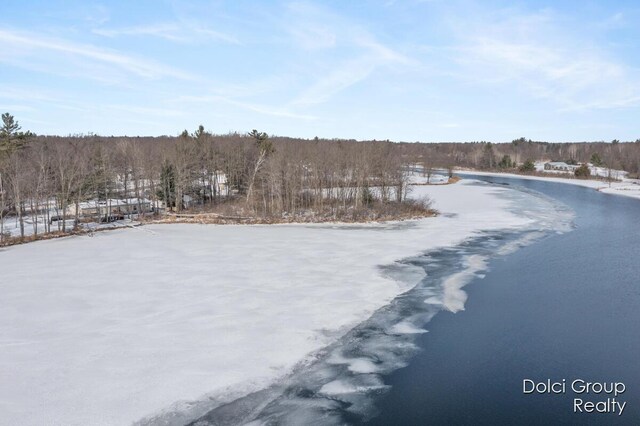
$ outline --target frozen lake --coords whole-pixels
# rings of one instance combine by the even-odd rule
[[[0,356],[2,424],[41,424],[46,417],[68,424],[161,424],[165,425],[301,424],[525,424],[570,422],[634,423],[637,418],[640,344],[635,327],[640,322],[637,249],[640,205],[636,200],[602,194],[591,189],[548,182],[478,177],[492,184],[468,182],[447,187],[417,187],[417,191],[431,194],[444,215],[423,221],[395,224],[358,226],[211,227],[186,225],[160,226],[31,244],[0,252],[3,269]],[[570,396],[522,395],[523,378],[562,380],[625,381],[627,406],[623,416],[573,417]]]
[[[491,183],[532,190],[563,201],[577,214],[572,221],[573,231],[559,235],[549,226],[545,231],[491,232],[447,250],[432,252],[406,261],[424,269],[428,276],[417,286],[393,301],[330,348],[318,362],[299,371],[282,384],[211,411],[194,424],[237,424],[256,418],[258,424],[361,424],[373,425],[460,424],[512,425],[517,424],[637,424],[640,414],[638,399],[640,344],[636,325],[640,323],[640,263],[635,256],[640,235],[640,204],[636,200],[602,194],[591,189],[546,182],[483,177]],[[524,378],[555,381],[579,379],[603,382],[625,382],[627,391],[617,399],[628,402],[622,417],[615,414],[574,414],[572,391],[559,395],[524,395],[522,385]],[[441,305],[446,288],[457,281],[467,282],[464,309],[454,314]],[[568,220],[560,205],[557,211],[539,211],[540,215],[556,216],[559,223]],[[609,395],[583,395],[584,400],[604,401]]]
[[[338,224],[253,226],[157,225],[37,242],[3,249],[0,254],[0,424],[39,425],[45,423],[72,425],[98,424],[117,425],[134,423],[181,425],[233,400],[289,379],[294,370],[319,358],[318,353],[422,280],[425,272],[421,266],[401,261],[429,250],[449,248],[490,231],[552,225],[553,214],[543,223],[516,208],[527,200],[535,206],[551,205],[535,197],[518,198],[516,191],[467,181],[453,185],[415,186],[413,196],[431,195],[443,215],[422,220],[397,223],[357,225]],[[463,280],[454,280],[437,303],[451,310],[460,310],[467,295],[457,287]],[[477,258],[470,261],[479,272],[484,267],[485,259]],[[324,390],[341,393],[340,382],[334,382]],[[411,324],[396,324],[398,332],[411,331]]]

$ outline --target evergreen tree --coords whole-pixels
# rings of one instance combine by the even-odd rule
[[[192,137],[197,140],[202,140],[202,138],[204,138],[207,133],[206,132],[203,125],[199,125],[198,129],[193,133]]]
[[[495,164],[495,158],[493,149],[493,145],[491,142],[487,142],[483,149],[482,165],[486,168],[493,169],[493,168]]]
[[[508,155],[504,155],[501,160],[498,164],[498,167],[502,169],[508,169],[513,167],[514,165],[510,156]]]
[[[259,150],[259,154],[249,183],[246,200],[248,205],[251,200],[255,179],[258,172],[268,156],[275,152],[273,145],[269,138],[268,134],[264,132],[260,132],[254,129],[247,135],[254,139]]]
[[[591,157],[590,161],[594,166],[599,167],[603,165],[603,162],[599,154],[597,153],[593,153]]]
[[[576,177],[580,178],[585,179],[589,178],[591,174],[589,167],[585,164],[582,165],[576,169],[574,173]]]
[[[520,166],[519,170],[524,173],[531,173],[535,171],[535,165],[533,161],[529,159],[525,161],[525,163],[521,166]]]
[[[160,178],[160,187],[158,190],[158,197],[163,200],[167,209],[171,208],[176,206],[175,179],[175,170],[173,166],[169,162],[165,162],[162,166]]]
[[[375,198],[372,192],[368,186],[365,186],[363,189],[361,196],[362,196],[362,201],[363,205],[368,207],[372,205],[374,202]]]
[[[19,124],[9,112],[2,114],[2,126],[0,129],[0,156],[8,156],[17,150],[23,148],[28,139],[36,135],[29,131],[23,132],[20,131],[21,127]]]

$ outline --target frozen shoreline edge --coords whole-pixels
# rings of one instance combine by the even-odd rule
[[[311,423],[345,424],[340,413],[346,411],[352,415],[361,416],[366,419],[374,413],[372,395],[385,390],[384,376],[405,365],[417,349],[412,343],[415,336],[428,332],[424,328],[437,313],[444,311],[455,312],[463,310],[467,295],[463,288],[474,280],[484,278],[484,273],[490,269],[490,262],[556,233],[568,232],[572,227],[565,221],[566,228],[552,226],[542,232],[535,229],[505,230],[492,231],[469,238],[454,246],[430,250],[401,261],[405,266],[414,265],[415,261],[446,252],[454,254],[460,262],[453,268],[439,266],[443,275],[437,275],[436,281],[422,282],[402,293],[328,346],[312,354],[313,362],[303,361],[285,378],[267,388],[230,402],[212,410],[194,421],[197,425],[217,425],[221,419],[230,419],[233,412],[239,413],[233,424],[269,424],[282,422],[286,424],[302,419]],[[420,307],[409,316],[398,316],[397,305],[407,303],[405,295],[413,299],[414,306],[421,304],[418,300],[428,296]],[[397,335],[395,340],[389,341],[390,336],[383,337],[383,343],[360,341],[368,337],[355,337],[370,333],[376,334],[376,329],[383,334]],[[247,414],[241,411],[251,402],[259,402],[259,407]],[[362,348],[379,349],[386,346],[387,350],[380,353],[362,352]],[[381,365],[372,363],[372,359],[385,360]],[[511,236],[505,240],[495,237],[501,234]],[[403,345],[402,355],[394,354]],[[348,410],[341,406],[340,401],[347,404]],[[469,252],[469,244],[476,247]],[[526,192],[523,188],[516,191]]]
[[[617,182],[610,188],[607,184],[599,180],[589,179],[584,180],[550,176],[549,177],[528,175],[509,173],[479,171],[458,169],[453,172],[462,175],[470,175],[494,177],[513,178],[527,180],[543,181],[583,187],[593,189],[604,194],[621,196],[638,200],[640,200],[640,187],[639,185],[637,193],[631,193],[627,190],[621,189],[616,189],[615,184],[621,184]]]
[[[401,274],[380,273],[384,276],[394,280],[403,286],[404,290],[387,303],[381,306],[369,316],[337,337],[326,346],[308,354],[301,360],[285,375],[264,388],[255,390],[239,397],[231,399],[209,407],[199,407],[197,415],[187,415],[186,420],[161,424],[168,426],[181,426],[185,424],[214,425],[217,421],[208,424],[206,418],[220,409],[229,411],[228,407],[238,403],[246,409],[245,398],[259,404],[245,416],[251,425],[256,420],[251,418],[279,399],[290,384],[289,381],[304,372],[308,368],[322,362],[339,365],[346,365],[351,372],[364,374],[363,378],[380,372],[365,358],[348,359],[340,356],[339,342],[367,323],[402,297],[416,288],[427,275],[422,269],[414,265],[411,261],[435,251],[456,251],[471,241],[491,240],[496,233],[512,233],[518,237],[501,245],[493,254],[471,254],[461,255],[462,265],[459,269],[450,271],[439,285],[444,293],[439,297],[428,297],[423,303],[438,306],[437,311],[430,315],[426,322],[420,325],[413,324],[411,318],[404,318],[389,328],[388,332],[394,334],[415,335],[428,332],[422,328],[437,312],[446,311],[454,313],[463,310],[468,294],[462,289],[475,279],[482,278],[489,269],[489,263],[497,258],[505,256],[555,233],[562,233],[570,231],[569,227],[562,230],[549,228],[544,231],[528,229],[526,224],[519,228],[489,231],[485,236],[483,231],[476,235],[472,235],[454,245],[435,248],[395,261],[393,265],[379,265],[380,269],[399,266],[406,269],[414,279],[402,281]],[[348,382],[338,379],[325,384],[317,392],[331,398],[338,398],[342,395],[356,393],[365,393],[386,388],[383,382],[372,377],[370,382],[353,386]],[[163,414],[136,422],[135,426],[153,426],[166,415],[174,416],[178,413],[174,410],[169,410]],[[531,195],[525,188],[510,188],[510,190]],[[538,194],[541,203],[552,199]],[[417,268],[421,272],[412,274]],[[495,183],[486,185],[496,187]]]
[[[324,255],[336,255],[336,260],[340,257],[342,252],[330,253],[336,249],[332,248],[336,243],[345,244],[341,240],[353,238],[357,239],[356,243],[357,250],[367,249],[364,253],[360,253],[360,257],[354,255],[351,245],[344,247],[349,258],[341,261],[345,266],[358,264],[362,267],[352,270],[355,274],[352,279],[357,279],[356,287],[344,286],[345,282],[350,282],[351,278],[338,277],[339,288],[331,288],[332,283],[327,283],[330,291],[348,291],[350,295],[366,282],[367,286],[362,289],[369,293],[372,284],[374,292],[366,300],[354,299],[344,306],[348,309],[334,313],[340,321],[336,323],[335,319],[325,323],[326,319],[320,322],[328,327],[329,334],[316,335],[322,339],[312,346],[320,349],[324,348],[370,317],[375,310],[387,304],[399,294],[406,292],[408,288],[396,285],[395,290],[391,290],[389,277],[382,277],[377,265],[384,265],[395,264],[402,260],[427,250],[442,249],[458,244],[468,238],[479,235],[486,230],[508,228],[513,230],[531,222],[508,212],[509,202],[500,199],[499,194],[512,193],[510,189],[487,186],[477,186],[471,180],[460,186],[456,185],[444,187],[421,187],[418,194],[425,191],[430,193],[435,193],[434,198],[437,202],[442,202],[441,206],[444,213],[453,213],[437,218],[431,218],[411,223],[402,223],[398,226],[384,225],[377,224],[364,227],[360,226],[338,226],[328,225],[306,226],[284,226],[278,228],[277,237],[283,239],[282,244],[288,247],[291,242],[287,236],[299,239],[300,244],[308,245],[309,239],[321,236],[326,240],[329,245],[325,246],[314,243],[310,249],[316,256],[319,249],[323,250]],[[246,247],[247,237],[270,238],[277,235],[272,233],[273,227],[268,226],[242,227],[215,227],[216,231],[209,231],[213,228],[202,228],[195,230],[187,224],[167,227],[159,224],[158,229],[162,229],[162,235],[156,235],[146,232],[133,232],[126,230],[118,231],[119,237],[104,234],[97,238],[103,242],[96,245],[100,247],[100,251],[108,256],[104,260],[108,265],[110,261],[108,253],[112,245],[119,247],[124,243],[133,242],[131,249],[136,250],[138,243],[149,242],[152,246],[145,245],[139,247],[153,248],[154,256],[163,256],[164,250],[156,251],[155,246],[161,244],[172,246],[175,242],[188,240],[192,245],[194,237],[196,246],[198,248],[198,241],[209,241],[214,235],[225,240],[230,237],[236,238],[236,243]],[[13,252],[35,254],[35,259],[40,259],[39,253],[46,256],[50,254],[51,246],[62,247],[83,247],[89,251],[85,254],[82,250],[78,252],[79,258],[74,261],[80,264],[87,264],[82,256],[88,256],[88,259],[93,259],[91,255],[96,246],[91,240],[98,241],[93,239],[64,239],[38,245],[24,245],[8,252],[8,254]],[[262,388],[280,377],[290,373],[290,371],[281,370],[270,373],[270,379],[265,383],[265,377],[257,376],[258,381],[250,379],[227,386],[222,386],[210,393],[197,393],[201,396],[225,393],[232,388],[238,390],[238,385],[244,383],[243,389],[240,393]],[[106,402],[95,407],[96,410],[103,409],[92,416],[93,419],[99,418],[104,420],[105,424],[120,423],[110,419],[104,409]],[[317,302],[329,301],[332,305],[337,299],[330,292],[320,298]],[[214,360],[213,366],[225,366],[224,358],[216,359],[215,351],[211,356]],[[136,335],[136,340],[141,339],[140,344],[144,346],[147,336],[137,334],[134,327],[130,332]],[[276,288],[288,289],[287,294],[293,290],[300,291],[285,284],[288,279],[297,280],[290,277],[284,279],[285,286]],[[36,270],[29,274],[30,279],[38,282],[37,275],[43,270]],[[172,400],[176,404],[183,407],[190,406],[191,402],[178,402],[174,395]],[[186,390],[191,389],[191,393],[200,388],[190,383]],[[374,255],[376,268],[369,271],[369,263],[373,267],[371,256]],[[118,288],[112,289],[113,282],[109,282],[109,290],[119,295]],[[122,365],[123,361],[116,358],[110,365]],[[84,348],[79,348],[82,350],[76,355],[85,360]],[[128,367],[133,374],[137,371],[136,363]],[[100,284],[101,273],[97,272],[95,276],[98,280],[95,284]],[[159,412],[154,410],[156,414],[172,414],[163,409]],[[172,249],[171,256],[181,258],[181,251],[174,254]],[[200,399],[194,395],[185,401],[196,401]],[[23,416],[24,424],[37,424],[36,420],[31,423]],[[71,373],[77,371],[73,367],[72,361],[68,367]],[[79,424],[73,421],[74,417],[70,417],[67,424]],[[315,351],[313,348],[305,353],[307,357]],[[262,268],[258,267],[259,276],[264,276]],[[140,290],[146,296],[153,297],[153,294],[146,294],[144,288]],[[125,398],[127,393],[120,395],[114,395],[120,399]],[[292,339],[290,344],[294,345],[301,340]],[[100,364],[94,366],[99,374],[101,370]],[[12,259],[19,260],[20,256],[9,255]],[[46,270],[47,266],[46,261],[40,269]],[[51,382],[47,380],[44,387],[51,386]],[[288,250],[281,253],[288,255],[293,254]],[[294,366],[299,363],[302,357],[298,357]],[[325,258],[333,265],[335,261]],[[66,287],[64,285],[60,289],[63,293]],[[301,228],[306,228],[306,232],[300,232]],[[45,281],[49,281],[51,277],[47,275]],[[179,388],[172,393],[178,395]],[[70,269],[77,274],[77,268]],[[210,371],[215,377],[216,370]],[[341,317],[348,312],[349,317]],[[155,360],[149,359],[153,366]],[[77,378],[86,382],[84,377]],[[95,261],[91,261],[90,265],[95,265]],[[289,272],[301,272],[296,269]],[[152,302],[150,308],[156,308]],[[3,318],[0,314],[0,326]],[[39,388],[36,386],[31,386],[30,389]],[[184,360],[181,356],[181,362],[189,362]],[[337,323],[343,324],[336,328]],[[200,235],[207,229],[205,235]],[[197,256],[208,254],[204,252]],[[203,346],[198,341],[198,347]],[[188,351],[188,345],[183,348]],[[110,355],[108,351],[103,356]],[[222,260],[223,265],[228,262]],[[99,398],[92,398],[92,400],[99,400]],[[194,260],[189,256],[190,262]],[[241,322],[239,330],[243,327]],[[419,278],[414,274],[414,279]],[[10,341],[13,336],[8,336]],[[288,337],[285,342],[290,342]],[[287,329],[281,330],[286,333]],[[211,390],[210,384],[207,389]],[[143,257],[147,255],[140,253]],[[166,265],[155,265],[161,267]],[[38,376],[33,378],[39,380]],[[157,418],[155,415],[150,418]],[[127,236],[125,240],[121,238]],[[174,304],[169,304],[170,308]],[[185,380],[189,380],[188,375]],[[4,391],[0,387],[0,392]],[[72,402],[71,398],[66,398]],[[160,375],[158,379],[164,376]]]

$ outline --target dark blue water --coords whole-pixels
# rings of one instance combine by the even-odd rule
[[[411,360],[409,365],[386,376],[384,381],[392,387],[374,401],[380,415],[366,423],[373,425],[469,425],[640,424],[640,201],[599,193],[591,189],[548,182],[503,178],[476,177],[497,183],[521,185],[562,201],[576,210],[575,231],[566,234],[550,237],[491,263],[491,270],[482,281],[472,282],[465,289],[469,295],[464,311],[454,314],[442,311],[429,322],[430,333],[419,336],[417,343],[422,350]],[[521,391],[524,378],[544,380],[580,379],[603,382],[624,382],[628,390],[616,399],[628,402],[623,414],[573,413],[573,399],[577,397],[597,402],[611,395],[576,395],[568,388],[567,394],[526,395]]]

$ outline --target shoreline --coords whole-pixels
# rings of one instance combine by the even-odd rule
[[[605,194],[617,195],[640,200],[640,183],[632,183],[636,181],[630,180],[619,182],[611,182],[611,186],[606,182],[599,180],[591,179],[581,180],[583,179],[548,176],[536,176],[522,174],[480,171],[457,169],[454,173],[462,175],[468,175],[489,176],[515,178],[529,180],[546,181],[590,188]]]
[[[15,311],[0,313],[0,324],[21,324],[11,327],[1,360],[6,364],[8,381],[22,385],[0,391],[14,406],[6,415],[25,424],[40,424],[45,417],[64,423],[86,423],[99,418],[109,425],[154,419],[159,415],[175,416],[202,399],[214,398],[221,404],[232,392],[235,398],[267,387],[317,351],[328,346],[423,278],[423,274],[398,262],[429,250],[445,249],[491,229],[517,229],[531,225],[532,219],[518,216],[506,195],[518,191],[466,181],[456,185],[421,186],[413,196],[430,195],[443,215],[432,218],[393,224],[347,225],[228,226],[192,227],[185,224],[144,226],[145,232],[98,233],[94,239],[58,239],[39,245],[20,245],[2,255],[8,259],[3,294]],[[62,246],[73,263],[56,261],[51,251]],[[47,410],[30,411],[33,401],[47,402]],[[59,382],[48,378],[47,371],[59,371],[65,379]],[[401,268],[393,274],[382,273],[380,264]],[[19,321],[27,312],[39,312],[29,322]],[[92,276],[90,289],[85,287],[83,276]],[[36,270],[27,266],[34,261],[41,266]],[[63,342],[45,337],[63,335]],[[160,388],[150,387],[149,383],[164,383]],[[54,285],[55,295],[45,290]],[[39,348],[34,353],[23,348]],[[101,401],[100,407],[88,401]],[[46,360],[37,353],[48,353]],[[120,374],[105,374],[116,369]]]
[[[208,214],[183,215],[195,217],[189,218],[160,219],[148,220],[136,220],[130,219],[131,223],[118,223],[114,226],[109,226],[93,229],[84,229],[66,232],[58,231],[37,235],[28,235],[23,238],[13,236],[11,241],[0,244],[0,250],[15,246],[19,246],[31,243],[83,236],[93,236],[98,233],[129,229],[142,228],[155,225],[171,225],[184,224],[230,226],[255,226],[312,225],[359,226],[372,225],[370,226],[407,222],[416,221],[439,216],[438,210],[433,210],[423,215],[412,215],[374,219],[364,221],[356,220],[350,222],[342,220],[291,220],[282,219],[281,221],[255,218],[250,218],[246,221],[225,221],[225,219],[207,218]],[[203,220],[198,220],[196,216],[203,216]]]
[[[66,232],[58,231],[37,234],[29,233],[22,237],[18,235],[8,237],[4,242],[0,243],[0,249],[35,242],[84,235],[91,236],[99,232],[153,225],[190,223],[194,224],[227,225],[277,225],[294,224],[309,225],[313,224],[350,225],[381,224],[397,222],[414,221],[438,216],[439,212],[428,205],[408,204],[404,199],[402,203],[407,211],[398,211],[390,213],[382,213],[374,209],[371,211],[379,216],[366,218],[358,217],[348,220],[346,215],[339,217],[333,217],[318,215],[314,212],[309,214],[281,217],[254,217],[226,216],[219,213],[209,212],[197,212],[167,213],[161,217],[150,215],[118,221],[106,224],[91,222],[92,227],[85,227],[73,228]],[[449,185],[457,183],[461,178],[445,183],[428,185]],[[415,186],[427,185],[422,183],[411,183],[408,185]]]
[[[490,268],[489,263],[555,233],[570,232],[573,215],[557,214],[564,208],[555,201],[538,194],[541,204],[554,204],[554,224],[542,218],[538,224],[514,229],[483,232],[456,245],[436,248],[402,260],[398,263],[415,266],[430,277],[428,281],[422,280],[398,295],[333,343],[311,354],[288,375],[270,386],[209,409],[199,417],[185,419],[205,425],[213,425],[231,419],[238,424],[264,421],[289,423],[302,417],[311,423],[344,424],[339,419],[343,411],[367,418],[371,407],[370,391],[386,389],[385,376],[402,367],[415,355],[414,339],[429,330],[424,329],[437,313],[446,311],[454,313],[464,310],[467,297],[464,287],[475,279],[482,279]],[[175,418],[176,412],[168,412],[145,420],[141,425],[150,426],[158,422],[162,423]],[[334,403],[341,400],[350,406],[348,410]],[[523,212],[527,217],[537,216],[536,211]],[[544,218],[547,212],[543,209],[538,212]],[[259,407],[247,413],[248,406]],[[291,404],[300,407],[290,412]],[[520,196],[529,197],[523,192],[517,190]],[[512,200],[518,210],[518,201]],[[458,259],[451,264],[451,257]]]

